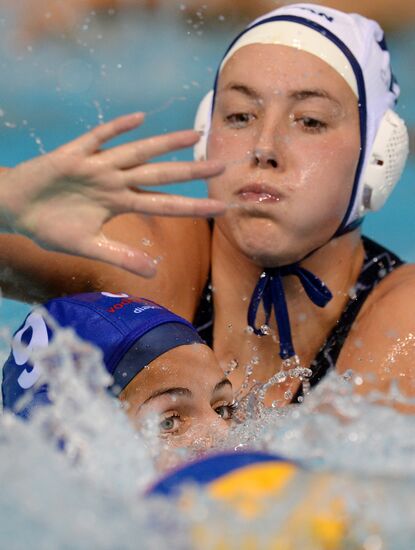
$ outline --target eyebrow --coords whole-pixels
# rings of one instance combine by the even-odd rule
[[[288,97],[292,98],[298,101],[303,101],[311,98],[317,98],[326,99],[333,102],[339,104],[338,100],[332,97],[326,90],[320,89],[309,89],[311,90],[305,89],[307,90],[295,90],[289,93]]]
[[[191,398],[193,394],[188,388],[178,387],[170,387],[172,388],[161,389],[152,393],[142,404],[143,405],[151,400],[164,395],[174,396],[172,397],[179,396],[189,398]],[[227,385],[232,386],[231,382],[227,378],[223,378],[222,380],[217,383],[213,389],[212,394],[217,392]]]
[[[242,84],[234,82],[230,82],[223,90],[224,91],[235,91],[240,93],[250,98],[251,99],[257,100],[260,98],[260,94],[253,88],[249,86]]]
[[[232,389],[232,385],[229,379],[225,377],[221,381],[216,384],[213,390],[212,394],[216,393],[218,391],[224,387],[224,386],[229,385]]]
[[[319,98],[328,100],[339,104],[338,100],[332,97],[326,90],[317,88],[315,89],[293,90],[288,93],[288,98],[293,99],[297,101],[304,101],[308,99]],[[260,99],[261,96],[259,92],[252,87],[247,85],[235,82],[231,82],[225,87],[223,91],[235,91],[240,93],[246,96],[251,99],[256,100]]]
[[[188,398],[192,398],[192,392],[188,388],[176,387],[170,387],[172,388],[161,389],[152,393],[143,403],[143,405],[151,400],[164,395],[167,395],[175,397],[179,396],[183,396]]]

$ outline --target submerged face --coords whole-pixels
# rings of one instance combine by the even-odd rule
[[[235,53],[225,65],[220,75],[208,146],[208,158],[223,160],[227,167],[225,173],[212,179],[210,185],[210,196],[224,200],[233,205],[224,217],[217,219],[218,230],[235,246],[261,266],[283,265],[298,260],[330,239],[341,223],[349,202],[360,151],[359,121],[357,99],[348,84],[334,69],[314,55],[287,46],[255,44],[243,47]]]
[[[157,418],[160,436],[166,439],[169,445],[176,447],[189,447],[202,448],[209,447],[227,431],[232,415],[233,392],[231,383],[225,378],[211,349],[200,343],[173,348],[150,363],[120,394],[120,399],[128,404],[126,412],[134,423],[140,429],[149,418]]]

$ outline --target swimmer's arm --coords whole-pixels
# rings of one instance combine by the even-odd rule
[[[143,216],[158,216],[209,217],[225,212],[224,203],[210,199],[197,199],[152,191],[152,186],[209,178],[222,172],[225,167],[216,161],[182,162],[177,161],[149,162],[154,158],[195,144],[201,138],[196,131],[188,130],[154,136],[113,147],[106,147],[108,141],[140,126],[144,119],[143,112],[120,117],[95,128],[76,139],[55,150],[0,173],[0,230],[12,232],[27,236],[46,249],[73,254],[106,262],[145,277],[155,276],[156,267],[153,261],[133,243],[112,239],[109,234],[102,231],[103,225],[116,216],[130,212],[138,213]]]
[[[404,398],[415,399],[415,266],[408,265],[400,268],[381,283],[374,293],[374,298],[370,300],[370,304],[359,316],[346,342],[336,367],[340,373],[350,369],[359,376],[356,391],[366,395],[376,390],[388,396],[395,385]],[[386,397],[378,400],[387,403],[404,412],[415,413],[415,405],[403,403],[396,399]]]
[[[210,230],[206,220],[183,218],[142,217],[132,214],[125,214],[115,218],[105,225],[103,231],[111,239],[115,239],[142,250],[158,261],[156,277],[148,279],[102,262],[89,260],[66,254],[46,251],[27,238],[15,235],[0,235],[0,286],[3,296],[28,302],[41,302],[60,295],[94,291],[125,292],[149,298],[192,320],[202,291],[208,275],[210,256]]]

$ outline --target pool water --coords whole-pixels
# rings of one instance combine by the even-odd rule
[[[287,528],[289,545],[279,547],[290,550],[411,550],[415,534],[415,510],[412,504],[415,485],[415,428],[412,417],[400,415],[390,408],[353,394],[353,377],[328,376],[301,407],[263,413],[234,428],[223,445],[227,449],[272,451],[302,466],[289,489],[257,503],[263,507],[259,515],[249,518],[240,515],[235,507],[212,497],[208,491],[192,487],[181,502],[148,498],[145,493],[159,475],[153,460],[156,434],[136,434],[115,400],[104,390],[108,376],[97,355],[85,354],[85,345],[67,331],[60,331],[53,347],[39,352],[37,358],[46,373],[50,370],[50,357],[60,362],[49,382],[50,392],[55,395],[54,404],[39,411],[29,425],[7,415],[0,416],[0,534],[4,548],[121,549],[147,548],[208,549],[273,548],[290,516],[299,517],[299,523]],[[304,537],[311,515],[336,537],[325,544]],[[88,362],[80,368],[68,359],[67,348]]]

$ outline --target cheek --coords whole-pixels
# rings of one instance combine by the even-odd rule
[[[220,119],[219,114],[213,118],[207,145],[207,157],[210,159],[216,159],[225,160],[236,163],[243,161],[246,157],[251,155],[255,138],[255,134],[251,131],[243,130],[238,130],[227,127],[225,127]]]
[[[322,140],[312,146],[305,144],[302,148],[302,154],[299,160],[299,177],[293,184],[313,195],[318,199],[327,199],[335,207],[342,208],[344,202],[349,200],[356,171],[359,154],[359,147],[353,134],[349,139],[343,135],[338,137],[332,134],[329,138]]]

